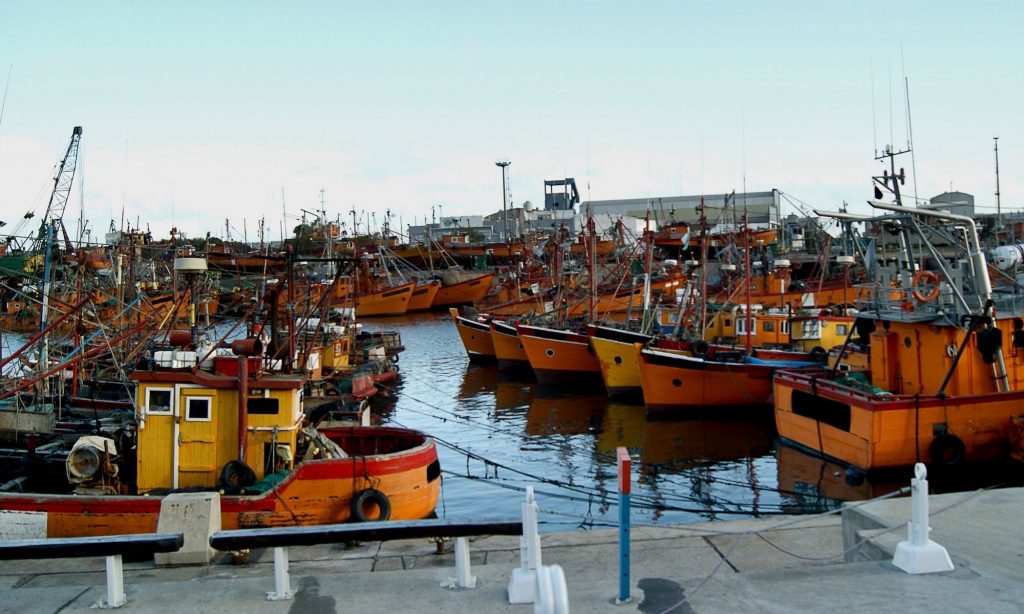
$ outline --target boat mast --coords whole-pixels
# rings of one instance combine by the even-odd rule
[[[996,191],[995,191],[997,211],[997,238],[1003,227],[1002,225],[1001,208],[1001,199],[999,175],[998,137],[994,137],[995,171],[995,175]]]
[[[752,322],[751,305],[751,261],[750,257],[751,239],[751,231],[749,227],[747,214],[745,212],[744,217],[744,229],[743,233],[745,245],[745,270],[744,275],[746,310],[746,352],[749,357],[752,346],[751,336],[753,331],[751,329]]]
[[[432,251],[432,243],[431,226],[435,220],[434,211],[436,210],[432,204],[431,209],[431,222],[425,225],[427,245],[428,260],[431,277],[435,275],[434,269]]]
[[[588,217],[587,228],[589,235],[589,254],[588,263],[590,271],[590,286],[588,312],[588,319],[594,322],[595,314],[595,307],[594,298],[597,291],[596,276],[596,237],[595,226],[593,218],[589,214],[589,207],[588,210]]]
[[[641,330],[647,331],[651,323],[650,306],[651,284],[651,271],[653,263],[653,232],[650,228],[650,212],[648,212],[645,218],[645,229],[644,233],[645,249],[645,263],[644,276],[643,299],[643,317]]]
[[[706,279],[707,265],[707,225],[705,201],[702,195],[700,205],[700,213],[701,235],[700,243],[701,247],[700,264],[700,276],[701,280],[700,285],[700,316],[698,324],[700,328],[698,332],[698,339],[703,340],[706,326],[707,310],[707,283]]]

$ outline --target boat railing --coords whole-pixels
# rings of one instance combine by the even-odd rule
[[[914,398],[915,395],[877,394],[846,385],[835,380],[836,375],[827,369],[802,369],[798,370],[781,368],[775,372],[774,377],[778,381],[794,384],[811,386],[816,392],[827,391],[867,402],[890,401],[899,401]],[[849,373],[843,370],[842,375]]]

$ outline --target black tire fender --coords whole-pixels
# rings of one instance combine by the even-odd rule
[[[226,463],[222,469],[220,476],[220,484],[225,494],[232,495],[238,494],[245,488],[255,483],[255,472],[247,465],[243,462],[238,460],[233,460]]]
[[[693,356],[700,358],[707,356],[709,349],[709,344],[705,341],[699,340],[691,343],[691,352]]]
[[[964,442],[958,437],[952,434],[946,433],[937,436],[931,443],[929,447],[929,451],[932,462],[937,465],[950,467],[960,465],[965,459],[966,450]]]
[[[351,515],[356,522],[379,521],[389,520],[391,512],[391,505],[389,500],[385,494],[378,490],[370,488],[359,492],[353,497],[351,505]],[[379,510],[379,514],[375,517],[369,516],[375,506]]]

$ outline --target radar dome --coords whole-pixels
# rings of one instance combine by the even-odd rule
[[[532,202],[527,200],[523,204],[524,211],[531,212],[534,210],[534,206]]]

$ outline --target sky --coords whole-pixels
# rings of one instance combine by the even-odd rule
[[[904,194],[926,199],[952,189],[974,194],[978,211],[996,211],[994,137],[998,137],[1002,210],[1024,207],[1024,84],[1019,66],[1024,55],[1024,2],[975,2],[610,2],[195,2],[39,2],[0,0],[0,220],[8,223],[0,233],[34,232],[52,191],[54,171],[76,126],[83,126],[78,179],[63,220],[72,233],[84,218],[94,240],[113,226],[137,225],[164,239],[174,226],[187,235],[255,239],[262,219],[269,240],[290,233],[305,211],[319,211],[322,191],[326,217],[377,229],[390,211],[393,228],[422,223],[431,217],[488,214],[502,209],[502,177],[495,161],[507,158],[512,205],[543,204],[544,180],[574,176],[584,201],[780,189],[786,214],[815,208],[867,213],[873,177],[884,169],[876,158],[886,146],[913,152],[896,158],[908,173]],[[36,211],[37,219],[19,225],[27,211]]]

